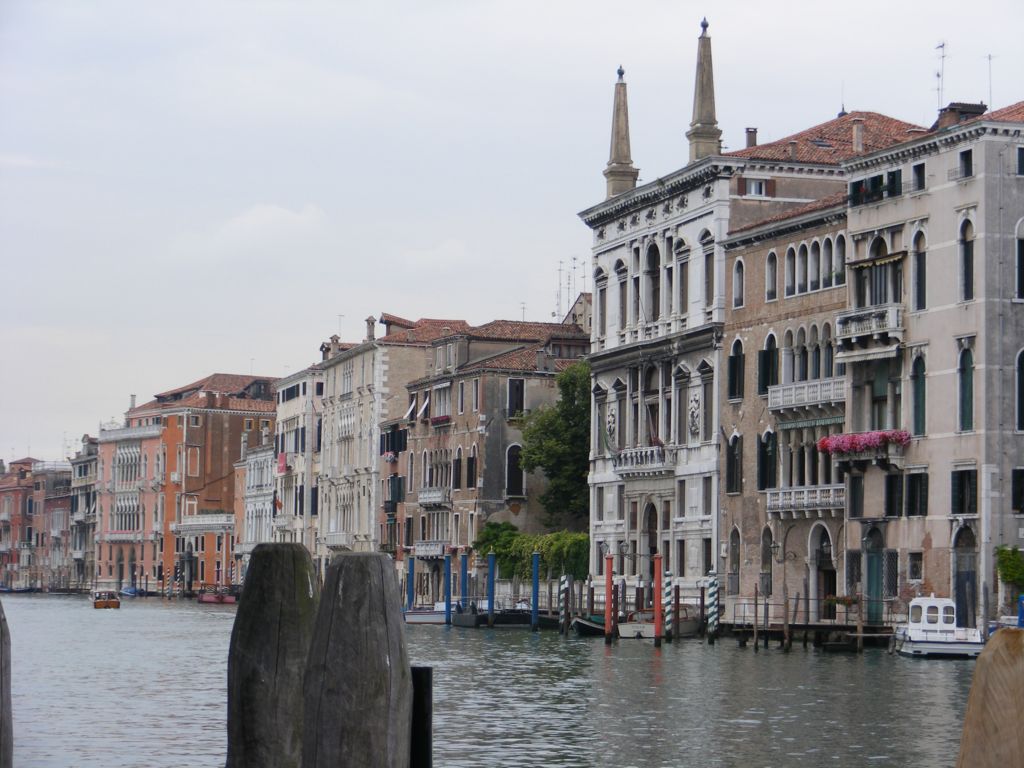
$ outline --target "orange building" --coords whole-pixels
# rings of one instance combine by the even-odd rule
[[[224,585],[232,583],[233,543],[236,525],[234,464],[239,460],[243,434],[255,445],[261,429],[274,429],[273,378],[249,375],[213,374],[203,379],[156,395],[151,402],[129,409],[123,426],[101,430],[98,473],[99,513],[96,560],[98,588],[133,588],[190,594],[206,585]]]
[[[33,488],[32,467],[37,461],[31,457],[11,462],[6,470],[0,469],[0,570],[0,580],[5,587],[22,588],[31,586],[29,572],[34,548],[33,525]]]

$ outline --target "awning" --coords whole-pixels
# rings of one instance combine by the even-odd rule
[[[869,267],[876,265],[880,265],[896,261],[904,258],[909,253],[905,250],[893,252],[881,257],[870,257],[860,260],[847,262],[846,265],[849,268],[857,269]]]
[[[426,394],[423,404],[417,413],[417,417],[422,417],[428,407],[430,402],[430,398],[429,394]]]
[[[407,411],[403,417],[404,420],[407,420],[411,418],[414,411],[416,407],[417,402],[414,398],[411,402]]]
[[[899,354],[900,344],[897,343],[886,347],[878,348],[847,350],[840,350],[835,355],[835,362],[840,363],[847,363],[896,357]]]

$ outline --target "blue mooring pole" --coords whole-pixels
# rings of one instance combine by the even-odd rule
[[[468,611],[468,560],[469,556],[467,552],[461,553],[460,570],[460,606],[463,611]]]
[[[451,610],[452,606],[451,599],[452,594],[451,583],[451,553],[446,553],[444,557],[444,587],[445,609],[445,625],[451,625]]]
[[[407,574],[406,591],[407,609],[410,610],[414,607],[415,589],[415,557],[407,553]]]
[[[531,628],[534,632],[539,630],[539,579],[540,553],[536,551],[532,553],[532,589],[531,612]]]
[[[492,551],[488,553],[488,574],[487,589],[488,611],[488,626],[493,628],[494,622],[495,582],[496,558],[496,554]]]
[[[1024,628],[1024,594],[1019,597],[1018,609],[1018,613],[1017,626],[1020,628]]]

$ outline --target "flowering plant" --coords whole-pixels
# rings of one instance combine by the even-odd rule
[[[836,455],[852,454],[875,450],[890,445],[906,446],[910,441],[911,435],[905,430],[879,430],[867,432],[839,434],[821,438],[817,443],[817,447],[820,452]]]
[[[398,459],[397,455],[392,451],[387,451],[383,456],[384,460],[388,463],[396,463]]]

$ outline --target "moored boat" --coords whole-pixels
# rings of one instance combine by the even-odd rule
[[[96,609],[120,609],[120,600],[116,592],[111,590],[97,590],[92,594],[93,606]]]
[[[415,606],[404,611],[404,619],[407,624],[445,624],[445,602],[434,602],[433,607],[425,606]]]
[[[655,639],[654,611],[649,610],[631,612],[626,619],[618,624],[618,634],[621,639]]]
[[[234,604],[237,600],[236,596],[226,587],[217,587],[209,586],[202,589],[197,596],[197,602],[202,603],[227,604]]]
[[[580,636],[592,637],[605,635],[604,617],[595,614],[589,617],[579,616],[574,617],[571,623],[572,629]]]
[[[893,636],[894,649],[901,655],[915,657],[977,657],[985,645],[979,628],[957,626],[956,605],[950,598],[937,598],[933,596],[914,598],[910,604],[908,622],[898,626]]]

